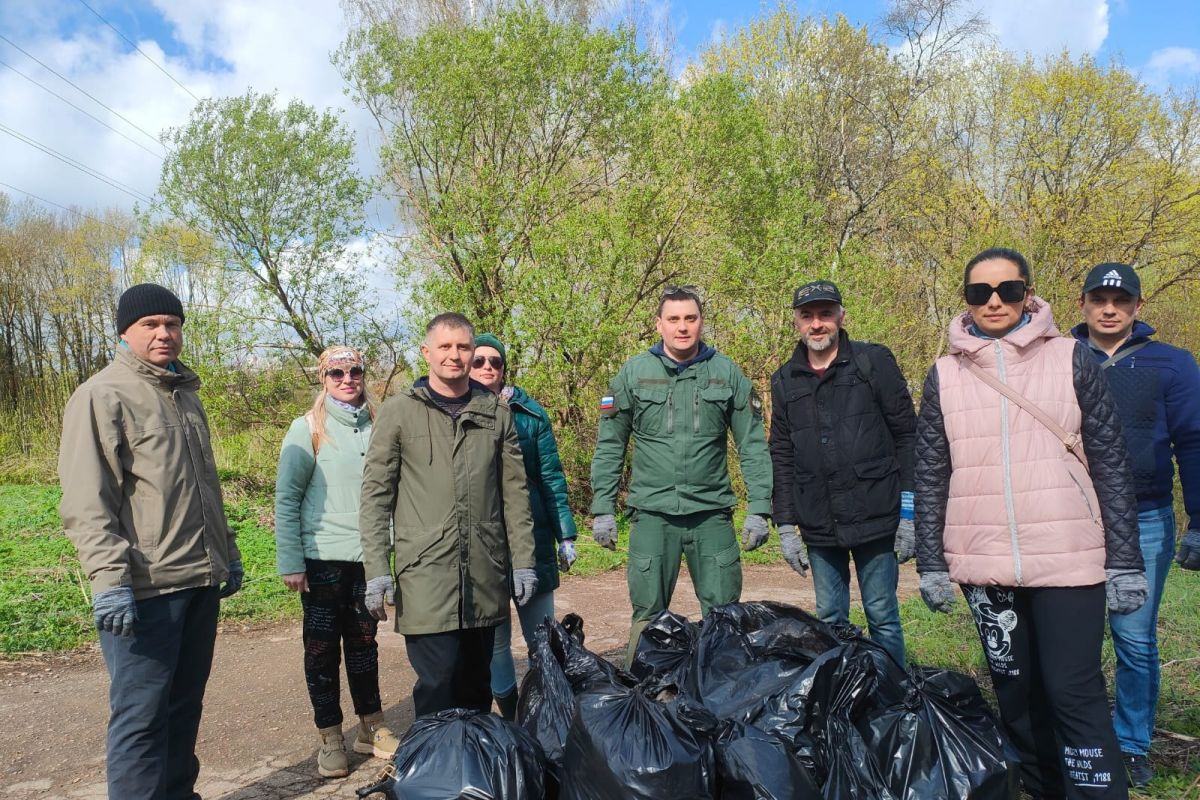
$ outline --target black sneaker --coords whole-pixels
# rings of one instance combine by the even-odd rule
[[[1140,787],[1148,785],[1153,780],[1153,772],[1145,755],[1122,753],[1131,786]]]

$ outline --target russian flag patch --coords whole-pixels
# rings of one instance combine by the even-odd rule
[[[613,410],[615,403],[615,396],[607,395],[600,398],[599,407],[601,411]]]

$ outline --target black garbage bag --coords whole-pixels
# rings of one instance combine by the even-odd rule
[[[650,699],[637,689],[614,684],[606,688],[594,688],[583,691],[576,697],[576,709],[566,741],[560,791],[561,800],[710,800],[715,797],[714,763],[711,745],[707,738],[680,721],[666,706]]]
[[[544,797],[545,760],[540,746],[530,734],[520,727],[491,714],[462,709],[452,709],[417,719],[404,736],[392,760],[393,771],[377,784],[358,790],[359,798],[381,793],[388,800],[539,800]]]
[[[903,703],[870,713],[857,724],[866,746],[873,754],[889,790],[900,800],[1015,800],[1017,793],[1017,760],[1008,755],[1011,749],[973,679],[953,671],[914,668]]]
[[[776,735],[752,726],[733,721],[724,721],[715,740],[720,800],[821,800],[822,794],[815,780],[793,754],[788,742]]]
[[[646,693],[653,697],[664,691],[680,692],[687,690],[691,663],[698,638],[699,626],[683,617],[665,609],[649,623],[640,635],[630,671]]]

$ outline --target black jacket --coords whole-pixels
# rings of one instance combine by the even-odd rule
[[[774,471],[773,517],[776,524],[796,524],[809,545],[849,547],[895,534],[899,520],[900,492],[912,489],[916,419],[912,399],[904,378],[890,350],[882,345],[853,341],[842,331],[839,336],[838,355],[821,379],[809,367],[807,347],[800,342],[790,360],[772,375],[772,420],[769,441]]]
[[[1073,354],[1072,368],[1075,392],[1081,413],[1081,439],[1100,508],[1105,533],[1106,569],[1144,569],[1139,540],[1136,499],[1133,478],[1127,463],[1127,451],[1118,413],[1099,365],[1083,344],[1077,344]],[[942,417],[937,365],[930,369],[924,385],[916,448],[917,460],[915,507],[918,572],[948,572],[943,549],[943,537],[952,468],[949,444]]]

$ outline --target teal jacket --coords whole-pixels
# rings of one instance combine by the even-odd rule
[[[559,584],[557,547],[559,540],[576,538],[577,532],[568,502],[567,485],[550,421],[547,412],[521,388],[513,386],[508,402],[512,408],[525,467],[533,521],[536,567],[539,594],[557,588]]]
[[[640,510],[675,515],[735,507],[737,502],[728,473],[728,440],[730,432],[737,447],[748,494],[748,513],[770,516],[773,481],[772,466],[765,436],[761,403],[751,382],[732,361],[702,343],[700,353],[686,364],[677,364],[662,354],[661,344],[626,361],[609,386],[608,392],[601,400],[598,439],[592,463],[593,515],[613,514],[629,438],[634,438],[631,475],[626,505]]]
[[[326,437],[314,459],[311,428],[306,416],[295,419],[284,438],[278,466],[275,499],[277,567],[279,574],[305,572],[305,559],[362,562],[358,520],[363,467],[372,425],[369,412],[364,405],[356,414],[326,401]]]

